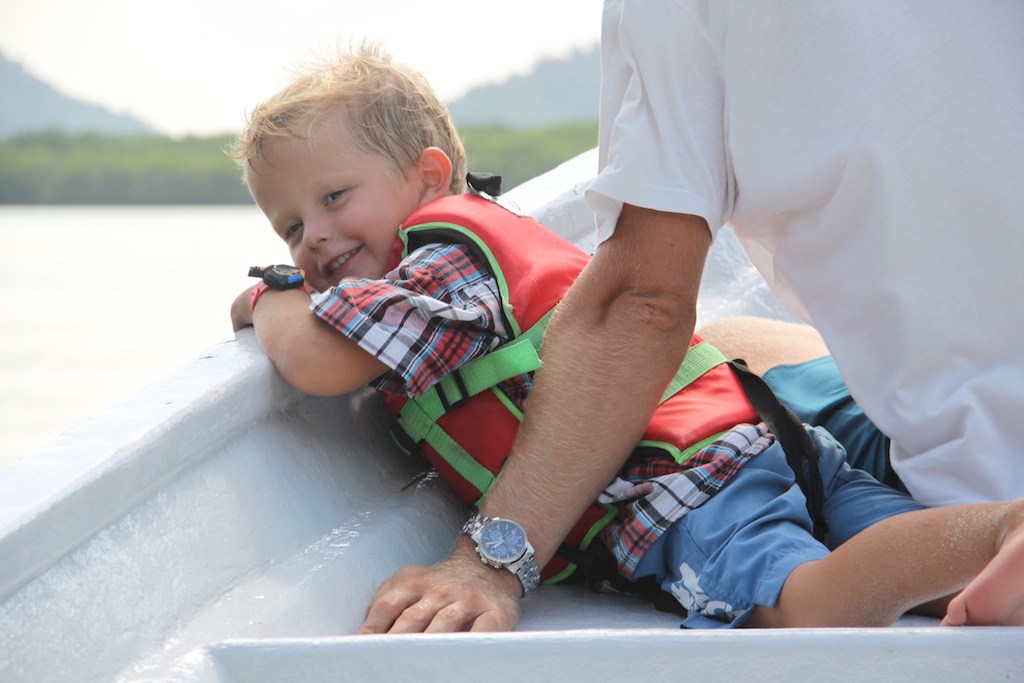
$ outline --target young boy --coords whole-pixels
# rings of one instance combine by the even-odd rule
[[[528,395],[545,318],[587,261],[586,255],[532,221],[512,214],[487,198],[461,194],[466,159],[445,108],[420,75],[396,64],[375,49],[365,49],[310,71],[256,109],[235,151],[253,196],[305,275],[305,288],[273,289],[262,283],[240,294],[230,309],[235,330],[253,324],[262,346],[286,380],[302,391],[322,395],[342,394],[369,383],[380,391],[397,416],[396,440],[423,453],[468,504],[485,498],[507,454]],[[637,449],[567,539],[567,545],[584,550],[592,540],[608,549],[626,579],[652,576],[687,609],[686,626],[886,625],[909,608],[938,599],[938,613],[946,613],[946,599],[988,566],[990,582],[1019,581],[1015,560],[1024,554],[1024,505],[1016,504],[924,510],[910,498],[847,466],[842,449],[822,430],[809,430],[821,453],[820,471],[826,493],[822,512],[830,527],[827,545],[814,538],[806,500],[779,444],[758,420],[729,366],[695,337],[674,393],[669,391]],[[466,528],[484,562],[517,575],[524,592],[536,586],[539,572],[523,530],[513,521],[472,517]],[[364,630],[386,630],[410,611],[401,606],[380,625],[383,602],[378,594]],[[547,579],[559,579],[572,569],[558,560],[542,562]],[[947,623],[966,623],[970,617],[960,603],[952,604]],[[1021,620],[1020,607],[1012,603],[1007,620]],[[453,628],[472,628],[471,618]]]

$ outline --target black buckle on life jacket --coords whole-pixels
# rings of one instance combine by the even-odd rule
[[[420,447],[421,441],[414,440],[402,426],[397,419],[391,426],[391,433],[393,438],[397,444],[405,453],[410,454],[416,453]]]
[[[458,391],[457,397],[449,398],[446,394],[444,387],[446,383],[440,382],[435,385],[435,389],[446,414],[466,403],[472,397],[466,386],[458,369],[449,373]]]

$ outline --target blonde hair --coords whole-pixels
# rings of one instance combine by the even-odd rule
[[[365,43],[355,50],[339,53],[329,59],[321,58],[307,65],[287,87],[257,106],[250,116],[245,129],[227,152],[242,168],[245,181],[254,160],[264,156],[264,146],[270,139],[293,137],[313,143],[314,128],[339,106],[346,106],[352,125],[351,136],[362,151],[383,156],[389,161],[397,177],[401,178],[410,164],[415,163],[426,148],[437,147],[446,153],[454,166],[449,190],[454,194],[462,193],[465,187],[466,159],[464,148],[445,105],[422,74],[407,66],[398,64],[378,45]]]

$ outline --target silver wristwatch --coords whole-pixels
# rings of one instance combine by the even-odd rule
[[[495,568],[506,568],[518,577],[524,589],[524,594],[536,588],[540,581],[540,572],[535,560],[533,547],[527,539],[525,531],[517,522],[506,519],[475,514],[464,524],[463,533],[468,534],[474,542],[482,563]]]

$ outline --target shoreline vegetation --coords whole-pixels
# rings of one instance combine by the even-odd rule
[[[72,134],[55,131],[24,134],[0,141],[0,204],[95,205],[124,204],[146,205],[163,204],[252,204],[251,196],[241,182],[239,169],[223,150],[234,139],[230,135],[176,139],[157,135],[116,136],[93,133]],[[597,121],[583,121],[519,130],[502,126],[459,126],[472,170],[500,174],[506,191],[597,145]]]

